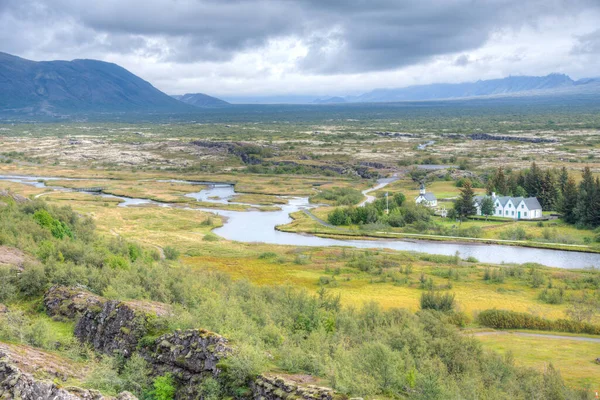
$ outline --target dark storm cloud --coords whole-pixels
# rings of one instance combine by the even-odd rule
[[[95,49],[99,52],[132,53],[152,55],[160,59],[182,63],[202,61],[226,61],[243,51],[259,49],[273,39],[293,38],[302,40],[308,49],[307,55],[298,60],[298,68],[310,73],[325,74],[387,70],[418,63],[436,56],[466,51],[480,47],[496,32],[505,29],[517,29],[525,25],[534,25],[541,17],[550,16],[562,17],[594,8],[600,9],[600,1],[596,0],[298,0],[108,0],[99,1],[68,0],[0,0],[0,39],[9,40],[8,29],[21,26],[29,30],[24,38],[16,39],[8,46],[14,51],[29,51],[32,45],[44,52],[44,46],[66,46],[73,49]],[[596,45],[582,43],[582,49],[596,49]],[[36,34],[44,36],[39,44],[35,40]]]

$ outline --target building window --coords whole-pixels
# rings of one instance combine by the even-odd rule
[[[514,216],[514,211],[512,211],[511,215]]]
[[[524,214],[525,218],[527,216],[527,212],[525,210]]]

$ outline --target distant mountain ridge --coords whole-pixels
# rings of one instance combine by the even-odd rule
[[[218,98],[214,97],[201,93],[190,93],[183,95],[173,95],[172,97],[180,101],[193,106],[198,107],[220,107],[230,105],[230,103]]]
[[[36,62],[0,52],[0,112],[39,114],[56,114],[78,112],[189,112],[193,109],[188,105],[176,100],[157,89],[149,83],[116,64],[93,60],[53,61]]]
[[[315,103],[323,104],[340,103],[361,103],[440,100],[460,99],[478,97],[501,96],[536,94],[550,94],[554,91],[561,92],[573,92],[584,88],[587,89],[600,90],[600,78],[586,78],[575,81],[565,74],[554,73],[544,76],[510,76],[505,78],[453,84],[449,83],[440,83],[424,85],[410,86],[402,88],[376,89],[357,96],[323,98],[315,100]]]

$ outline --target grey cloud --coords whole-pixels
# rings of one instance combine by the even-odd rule
[[[456,58],[455,62],[454,60],[454,65],[457,66],[465,66],[469,64],[470,62],[468,55],[464,54],[463,54]]]
[[[32,39],[12,39],[10,50],[26,52],[35,49],[42,53],[52,53],[51,48],[65,47],[93,54],[105,52],[143,54],[178,63],[191,63],[199,61],[225,62],[241,52],[259,49],[273,39],[298,38],[308,47],[308,55],[298,60],[297,68],[301,71],[319,74],[348,73],[387,70],[417,63],[435,56],[464,52],[481,47],[497,30],[534,24],[543,16],[562,16],[600,8],[598,0],[419,0],[199,0],[0,0],[0,40],[10,40],[8,29],[28,29],[30,38],[42,35],[46,38],[37,43]],[[581,48],[576,51],[600,52],[592,39],[581,39]]]
[[[600,28],[592,33],[578,37],[577,43],[574,46],[572,50],[572,54],[600,54]]]

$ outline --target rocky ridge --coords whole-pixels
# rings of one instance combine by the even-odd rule
[[[15,400],[115,400],[113,397],[105,397],[98,391],[73,387],[69,387],[61,388],[51,381],[39,380],[32,375],[22,371],[12,363],[10,358],[6,353],[0,352],[0,399]],[[123,392],[117,396],[116,400],[134,400],[138,399],[129,392]]]
[[[90,343],[98,351],[110,354],[116,353],[128,357],[137,351],[151,364],[154,376],[170,373],[175,379],[179,388],[176,399],[195,399],[199,396],[198,387],[206,377],[222,378],[222,362],[235,351],[226,338],[214,333],[201,329],[179,330],[154,338],[151,333],[161,326],[156,324],[156,315],[150,315],[147,311],[134,307],[126,302],[122,302],[107,300],[86,291],[82,288],[71,288],[56,286],[48,291],[43,299],[48,315],[58,318],[78,319],[75,329],[75,336],[82,342]],[[329,400],[335,398],[345,398],[329,389],[310,385],[306,386],[283,378],[261,375],[248,385],[251,389],[251,398],[265,400],[302,399],[313,400]]]

